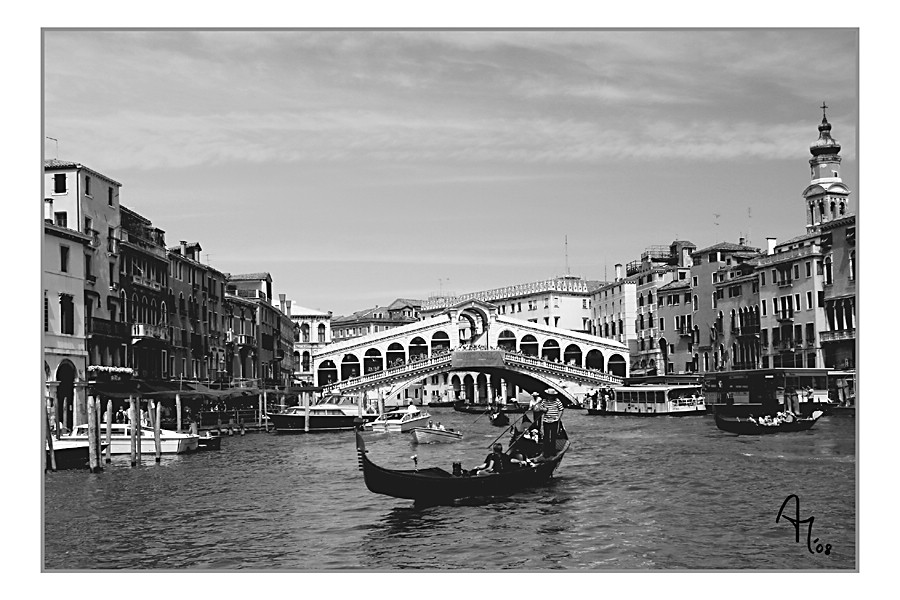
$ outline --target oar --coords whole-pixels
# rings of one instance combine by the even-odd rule
[[[522,415],[516,421],[512,423],[492,442],[486,447],[490,449],[493,445],[495,443],[513,427],[517,424],[526,416],[523,412]]]
[[[487,409],[476,418],[475,421],[472,422],[472,425],[485,415],[491,412],[491,408],[490,407]]]

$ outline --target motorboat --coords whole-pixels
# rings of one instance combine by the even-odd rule
[[[701,386],[697,384],[640,384],[628,386],[611,387],[612,395],[598,393],[587,405],[588,415],[682,416],[706,414],[707,409]]]
[[[427,412],[421,410],[416,406],[412,404],[406,407],[399,407],[391,410],[379,416],[370,422],[364,424],[364,429],[376,432],[407,432],[416,427],[420,427],[428,422],[431,417]]]
[[[406,469],[389,469],[376,465],[369,457],[363,437],[357,430],[356,443],[359,468],[363,472],[365,484],[371,492],[398,498],[411,499],[418,504],[438,504],[466,498],[503,497],[518,491],[545,484],[559,465],[569,447],[569,439],[561,423],[554,454],[545,458],[541,454],[541,445],[533,440],[538,436],[534,426],[526,432],[516,431],[506,455],[521,452],[522,456],[530,459],[526,466],[511,466],[499,472],[477,475],[462,469],[460,463],[453,463],[453,473],[439,467]]]
[[[796,417],[785,419],[780,417],[776,418],[766,417],[730,417],[715,413],[716,426],[723,431],[740,435],[760,435],[787,432],[805,431],[811,429],[825,412],[818,410],[812,413],[810,417]]]
[[[199,435],[160,429],[160,441],[161,453],[171,454],[197,451],[199,445]],[[110,425],[111,433],[110,454],[131,454],[131,424],[123,424],[115,423]],[[153,428],[147,425],[141,425],[138,431],[140,440],[140,450],[142,454],[152,454],[156,452],[156,448]],[[61,436],[60,440],[88,443],[88,424],[76,425],[71,434]],[[101,443],[106,443],[107,423],[98,425]]]
[[[65,439],[53,439],[53,449],[56,469],[68,469],[87,468],[89,461],[89,444],[87,440],[83,441],[73,441]],[[46,456],[46,464],[49,469],[51,464],[50,451],[50,447],[45,442]],[[101,453],[106,447],[106,443],[102,442],[100,447]]]
[[[365,421],[374,421],[378,415],[372,408],[361,412],[358,405],[352,401],[351,396],[334,398],[324,398],[319,402],[308,407],[308,426],[307,422],[307,407],[301,406],[292,406],[281,412],[267,414],[277,433],[285,433],[350,430],[356,427],[356,419],[361,418]]]
[[[221,450],[221,442],[222,436],[218,433],[207,430],[199,436],[199,444],[198,448],[201,450]]]
[[[414,427],[411,431],[414,443],[422,444],[429,443],[434,443],[451,442],[456,441],[462,438],[462,432],[451,429],[444,429],[436,427]]]

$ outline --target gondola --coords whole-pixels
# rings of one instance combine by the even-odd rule
[[[372,492],[397,498],[410,499],[420,504],[440,504],[466,498],[503,497],[521,490],[538,486],[547,482],[561,462],[570,444],[565,431],[561,423],[556,446],[556,454],[545,459],[539,458],[540,446],[521,432],[515,432],[507,454],[512,450],[520,450],[525,457],[535,458],[535,466],[512,466],[504,472],[475,476],[461,469],[458,463],[454,465],[452,473],[438,467],[400,470],[381,468],[369,459],[362,434],[357,430],[356,439],[359,468],[363,473],[366,486]]]
[[[509,425],[509,418],[506,413],[502,412],[492,412],[489,417],[491,424],[495,426],[504,427]]]
[[[777,425],[761,425],[747,418],[722,416],[719,412],[715,414],[715,421],[718,428],[723,431],[740,435],[757,435],[803,431],[811,429],[822,415],[823,411],[814,411],[810,417],[795,419],[789,422],[783,422]]]
[[[453,404],[454,411],[472,414],[482,414],[490,410],[495,410],[498,406],[500,412],[512,414],[523,413],[528,410],[528,405],[521,405],[517,403],[511,403],[499,405],[491,404],[468,403],[464,401],[458,401]]]

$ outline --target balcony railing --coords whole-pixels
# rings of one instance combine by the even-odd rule
[[[169,341],[169,337],[168,328],[164,326],[148,324],[146,323],[136,323],[132,325],[132,338],[157,338],[165,341]]]
[[[855,328],[849,329],[833,331],[823,331],[819,333],[820,339],[822,343],[836,342],[840,341],[853,340],[856,336],[856,330]]]
[[[792,285],[792,279],[785,279],[778,281],[778,287],[791,287]]]
[[[160,291],[161,285],[157,282],[141,275],[132,275],[132,283],[136,285],[140,285],[146,287],[155,291]]]
[[[254,336],[243,334],[234,334],[234,340],[237,345],[241,345],[255,347],[256,345],[256,339]]]
[[[759,325],[749,325],[751,326],[738,327],[734,327],[732,330],[733,334],[737,336],[750,336],[759,335],[760,331]]]
[[[792,351],[796,349],[802,348],[802,340],[784,339],[776,343],[775,346],[778,350],[783,351]]]
[[[793,312],[785,313],[778,312],[780,313],[776,313],[776,317],[777,321],[782,322],[793,322],[794,318]]]
[[[121,338],[127,338],[129,334],[129,328],[128,324],[94,317],[88,321],[87,333],[94,334],[104,335]]]

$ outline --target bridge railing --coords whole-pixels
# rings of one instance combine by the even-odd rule
[[[542,368],[558,372],[562,372],[579,377],[602,381],[612,384],[621,384],[623,380],[621,377],[605,372],[583,367],[579,367],[574,365],[547,360],[539,357],[520,354],[515,352],[505,351],[505,360]]]
[[[382,382],[385,380],[404,374],[434,367],[443,363],[449,363],[451,360],[451,353],[442,353],[425,359],[409,362],[402,365],[347,379],[323,386],[323,391],[331,391],[339,389],[365,386],[365,384],[377,381]]]

